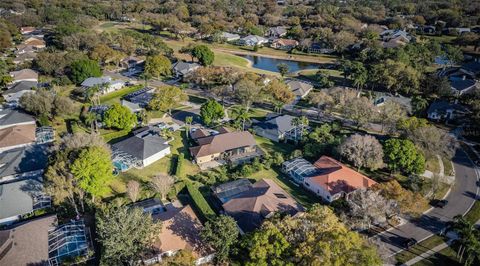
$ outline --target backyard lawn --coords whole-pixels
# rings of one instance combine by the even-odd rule
[[[101,104],[107,104],[120,103],[120,99],[124,96],[131,93],[141,89],[143,88],[143,85],[134,85],[136,86],[132,86],[126,87],[121,89],[107,94],[102,96],[100,96],[100,100]]]

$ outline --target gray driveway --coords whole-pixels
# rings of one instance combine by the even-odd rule
[[[451,191],[447,197],[448,203],[444,208],[435,208],[423,215],[418,219],[407,223],[394,229],[376,236],[380,239],[391,253],[392,256],[397,253],[403,250],[403,244],[406,239],[414,238],[419,242],[431,236],[440,232],[444,229],[446,222],[452,220],[453,217],[460,214],[463,215],[469,210],[477,198],[479,186],[479,173],[471,161],[467,156],[465,152],[458,150],[453,159],[456,176],[455,184]]]

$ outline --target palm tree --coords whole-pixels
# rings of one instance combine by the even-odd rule
[[[188,116],[185,118],[186,132],[187,140],[189,137],[189,133],[191,125],[193,121],[193,117],[192,116]]]
[[[241,122],[242,127],[241,125],[242,131],[246,130],[245,129],[245,123],[250,121],[250,117],[248,111],[244,108],[240,108],[238,109],[234,109],[234,113],[236,118],[235,119],[236,121]]]
[[[300,118],[298,117],[294,117],[291,122],[291,124],[294,128],[295,136],[294,134],[295,141],[297,144],[297,140],[298,128],[300,124]]]
[[[274,111],[280,114],[282,113],[282,108],[283,110],[284,103],[280,102],[281,101],[278,101],[274,102]]]
[[[92,112],[88,112],[85,116],[84,118],[85,124],[90,125],[92,133],[95,129],[94,126],[96,123],[96,114]]]
[[[473,262],[480,259],[480,232],[473,223],[467,220],[463,217],[459,215],[454,217],[454,222],[453,229],[458,233],[460,246],[457,255],[459,257],[460,263],[465,257],[464,265],[470,266]]]
[[[295,138],[295,142],[298,143],[298,132],[300,127],[300,136],[303,136],[305,133],[305,127],[308,126],[309,122],[308,118],[306,116],[303,116],[299,117],[292,118],[291,125],[294,126]]]

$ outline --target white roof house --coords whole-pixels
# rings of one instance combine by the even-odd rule
[[[84,80],[80,85],[84,88],[91,88],[97,86],[98,86],[102,93],[109,93],[120,89],[124,87],[125,84],[126,83],[120,80],[112,80],[112,78],[108,76],[103,76],[101,77],[91,77]]]
[[[249,46],[262,45],[268,43],[268,39],[265,38],[260,36],[254,35],[249,35],[245,37],[240,39],[239,42],[240,45]]]
[[[234,34],[227,32],[222,32],[220,35],[221,38],[228,42],[233,41],[239,40],[241,38],[240,35],[236,34]]]

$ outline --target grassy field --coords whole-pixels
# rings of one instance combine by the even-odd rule
[[[268,111],[263,109],[255,108],[250,108],[249,111],[249,115],[251,119],[262,120],[264,120],[267,114],[271,112]],[[241,108],[245,108],[241,105],[236,105],[229,107],[227,111],[230,118],[234,118],[235,116],[235,111]]]
[[[430,156],[426,158],[426,166],[425,164],[426,169],[436,174],[438,174],[440,170],[440,167],[438,158],[435,156]]]

